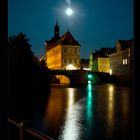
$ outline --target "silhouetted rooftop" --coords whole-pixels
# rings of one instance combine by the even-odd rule
[[[133,46],[133,41],[135,40],[131,39],[129,40],[118,40],[121,46],[122,51],[123,50],[127,48],[131,48],[129,47]]]

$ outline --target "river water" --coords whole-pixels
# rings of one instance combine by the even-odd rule
[[[121,86],[110,84],[96,85],[96,86],[89,84],[87,86],[81,87],[56,86],[51,86],[51,92],[49,97],[46,101],[45,109],[43,114],[39,111],[37,111],[34,118],[32,122],[32,128],[45,134],[57,140],[127,140],[132,139],[132,123],[133,119],[132,118],[133,114],[132,107],[132,89],[126,86]]]

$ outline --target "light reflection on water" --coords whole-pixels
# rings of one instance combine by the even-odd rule
[[[75,97],[74,89],[72,88],[67,89],[68,91],[68,103],[66,117],[64,124],[61,129],[62,129],[62,132],[59,137],[59,140],[78,140],[80,136],[81,128],[81,124],[79,122],[80,118],[81,120],[81,115],[82,109],[80,105],[78,103],[74,104],[74,95]]]
[[[92,84],[89,83],[87,87],[87,94],[86,109],[86,113],[87,111],[86,118],[86,125],[87,129],[86,127],[87,131],[86,129],[84,136],[85,134],[86,136],[85,135],[86,139],[89,139],[90,135],[90,131],[92,131],[92,133],[94,133],[94,129],[93,131],[92,128],[94,124],[94,114],[93,110],[94,106],[92,105],[94,105],[93,100],[94,102],[93,98],[94,99],[93,95],[94,97],[93,88]]]
[[[92,95],[93,97],[92,92],[92,85],[90,84],[88,84],[87,97],[87,116],[89,124],[90,125],[93,113],[92,115],[93,112],[92,111],[92,104],[93,106],[92,97],[93,99]]]
[[[110,84],[95,86],[91,85],[93,84],[89,84],[85,87],[74,88],[66,87],[52,87],[50,96],[46,105],[45,115],[43,117],[42,128],[42,132],[44,132],[48,135],[58,140],[88,140],[92,139],[97,140],[106,140],[104,139],[117,140],[127,139],[129,138],[130,116],[129,117],[130,111],[130,101],[129,103],[131,93],[129,88],[119,87]]]
[[[108,128],[107,129],[108,133],[107,131],[108,135],[113,134],[110,132],[114,130],[112,129],[113,127],[114,119],[113,121],[114,117],[114,89],[113,85],[109,85],[108,90],[108,101],[107,114],[107,118]]]
[[[68,89],[68,102],[67,113],[66,117],[65,122],[61,129],[62,129],[62,132],[59,137],[59,140],[78,140],[82,139],[83,136],[81,135],[86,135],[83,137],[88,137],[89,135],[88,133],[92,126],[93,118],[92,119],[93,113],[92,109],[93,103],[92,94],[93,88],[91,84],[89,83],[87,87],[87,97],[85,98],[80,99],[78,102],[74,103],[74,95],[75,97],[74,89]],[[85,114],[86,112],[86,116],[87,117],[83,118],[83,113]],[[85,121],[86,122],[84,127],[83,125],[84,124],[80,123]]]

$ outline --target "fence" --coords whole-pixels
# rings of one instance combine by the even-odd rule
[[[26,125],[28,121],[25,121],[17,122],[11,119],[8,119],[8,122],[13,125],[17,127],[19,130],[19,140],[26,140],[25,137],[25,135],[26,133],[33,137],[38,139],[39,140],[54,140],[54,139],[38,131],[33,129],[34,128],[30,128],[27,126]],[[14,138],[9,138],[12,139]],[[27,139],[27,136],[26,137]]]

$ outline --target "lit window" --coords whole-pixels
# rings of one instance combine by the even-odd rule
[[[112,69],[110,69],[110,75],[112,75]]]
[[[128,63],[127,59],[123,59],[123,65],[126,65]]]

